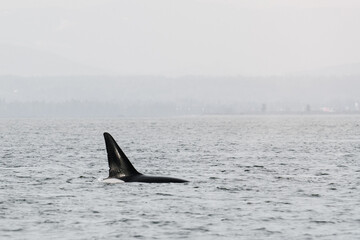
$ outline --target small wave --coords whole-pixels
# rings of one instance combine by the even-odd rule
[[[1,231],[10,232],[19,232],[25,229],[21,228],[17,228],[15,229],[4,229]]]
[[[260,165],[253,165],[253,168],[264,168],[264,166]]]
[[[320,173],[316,173],[315,176],[326,176],[331,174],[324,172],[318,172]]]
[[[174,196],[172,194],[162,193],[156,193],[156,195],[165,196]]]
[[[320,224],[334,224],[336,223],[332,221],[320,220],[314,220],[309,222]]]

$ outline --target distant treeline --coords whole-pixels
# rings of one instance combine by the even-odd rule
[[[74,101],[69,101],[56,103],[52,102],[10,102],[0,101],[0,117],[135,117],[158,116],[173,116],[196,115],[219,114],[230,114],[261,113],[261,106],[255,106],[252,110],[251,106],[245,109],[235,105],[213,104],[215,105],[185,104],[168,103],[164,102],[152,103],[141,102],[132,104],[127,104],[104,102]]]
[[[342,107],[338,108],[328,107],[318,107],[314,109],[310,105],[302,106],[298,106],[297,108],[283,107],[275,105],[258,104],[248,105],[227,105],[223,104],[205,105],[196,104],[188,105],[181,105],[173,103],[152,103],[126,104],[97,102],[79,101],[70,101],[57,103],[43,102],[10,102],[0,101],[0,117],[19,117],[23,118],[30,117],[156,117],[175,116],[198,115],[224,115],[247,114],[338,114],[360,114],[360,110]]]
[[[0,117],[93,117],[152,116],[165,116],[203,114],[246,114],[291,113],[358,113],[359,109],[360,96],[357,91],[360,87],[360,76],[326,77],[289,76],[285,77],[199,77],[191,76],[179,78],[169,78],[158,76],[122,76],[118,77],[100,76],[92,76],[34,77],[0,76]]]

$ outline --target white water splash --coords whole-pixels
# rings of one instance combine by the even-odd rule
[[[124,183],[124,181],[119,179],[113,178],[98,178],[98,181],[105,183],[111,183],[109,184],[120,183]]]

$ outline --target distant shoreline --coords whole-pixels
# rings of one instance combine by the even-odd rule
[[[95,120],[108,119],[159,119],[192,118],[219,118],[235,117],[233,118],[240,117],[347,117],[360,116],[360,112],[352,113],[309,113],[311,114],[305,113],[278,113],[258,114],[254,113],[232,114],[210,114],[200,115],[202,114],[196,115],[172,115],[162,116],[158,115],[146,116],[147,115],[139,116],[80,116],[34,116],[0,116],[0,119],[36,119],[40,120],[45,119],[91,119]]]

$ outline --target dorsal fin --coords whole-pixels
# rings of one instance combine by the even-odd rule
[[[109,171],[109,176],[110,178],[115,177],[117,178],[129,176],[140,174],[133,166],[111,135],[105,131],[104,135],[107,153],[108,157]]]

